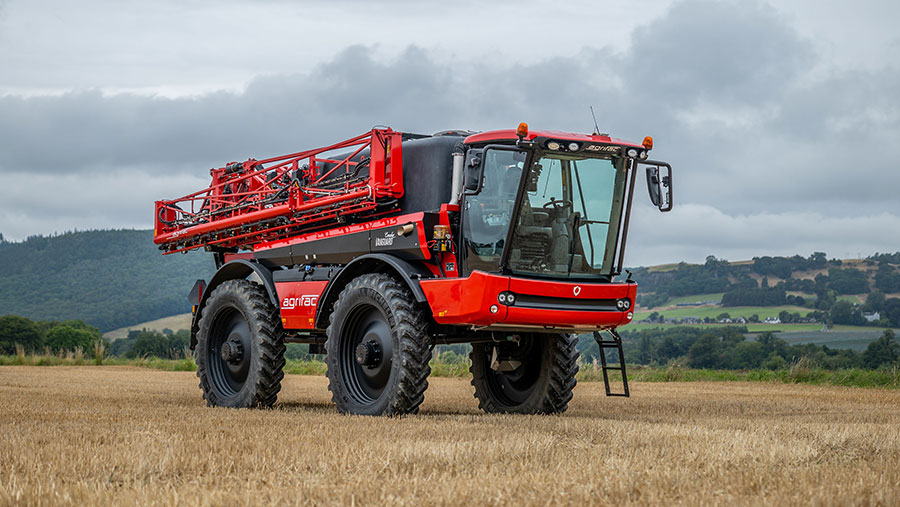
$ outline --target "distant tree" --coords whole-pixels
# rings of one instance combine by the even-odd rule
[[[724,312],[717,315],[716,320],[721,321],[725,319],[730,319],[731,317],[729,313],[728,312]]]
[[[766,357],[764,345],[756,341],[743,341],[736,344],[726,356],[726,362],[730,368],[755,368],[759,367]]]
[[[169,345],[167,337],[158,332],[152,331],[142,331],[138,335],[132,348],[129,354],[130,357],[149,357],[166,358],[169,354]]]
[[[73,351],[79,348],[88,355],[92,353],[95,343],[102,338],[88,330],[66,325],[60,325],[52,328],[47,334],[45,343],[53,352],[57,353],[67,351]]]
[[[190,338],[190,332],[186,330],[182,329],[168,335],[168,351],[169,357],[173,359],[180,358],[185,355],[185,349],[189,348]]]
[[[793,305],[800,306],[804,306],[806,303],[806,299],[801,296],[788,295],[786,298],[787,303]]]
[[[830,313],[831,319],[835,324],[854,325],[861,325],[865,324],[865,320],[862,316],[860,311],[856,308],[848,301],[837,301],[832,307]]]
[[[666,361],[678,357],[681,353],[672,336],[665,336],[657,348],[658,361]]]
[[[885,300],[882,306],[883,313],[882,317],[887,319],[891,325],[900,327],[900,298],[890,298]]]
[[[133,348],[137,335],[141,332],[137,331],[134,337],[117,339],[112,341],[107,349],[107,353],[111,356],[124,357],[133,357],[130,353]]]
[[[884,331],[883,335],[875,341],[870,343],[863,355],[864,364],[869,368],[877,368],[883,365],[891,365],[895,364],[900,356],[900,345],[896,340],[893,330],[889,329]]]
[[[759,315],[755,313],[751,315],[750,315],[747,320],[752,323],[756,323],[760,322]]]
[[[867,259],[873,260],[879,263],[887,263],[900,264],[900,251],[895,253],[877,253]]]
[[[836,295],[833,291],[829,290],[825,290],[820,293],[818,293],[817,298],[815,305],[815,308],[819,310],[826,311],[830,310],[835,303],[836,299]]]
[[[778,306],[786,303],[786,294],[783,288],[761,288],[735,289],[724,293],[721,303],[722,306]]]
[[[817,310],[816,311],[812,311],[807,313],[805,317],[813,319],[817,322],[822,322],[825,320],[826,316],[824,312]]]
[[[760,367],[771,370],[776,370],[783,369],[787,367],[787,361],[781,356],[772,351]]]
[[[42,334],[38,325],[29,319],[23,317],[11,315],[0,317],[0,353],[5,354],[14,354],[17,343],[22,346],[27,350],[35,350],[41,347],[42,343]]]
[[[652,343],[651,339],[649,335],[642,335],[639,341],[639,358],[640,364],[644,365],[649,364],[653,360],[652,355]]]
[[[825,267],[827,263],[826,253],[822,252],[814,252],[809,258],[809,267],[815,269],[820,269]]]
[[[780,311],[778,316],[780,321],[783,323],[788,323],[792,322],[791,313],[785,310],[781,310],[783,311]]]
[[[868,277],[866,272],[852,268],[844,269],[829,269],[828,286],[836,291],[840,294],[858,294],[867,293],[869,289]]]
[[[894,266],[885,262],[881,262],[875,276],[875,287],[881,291],[888,293],[900,292],[900,273],[898,273]]]
[[[791,291],[798,291],[808,293],[816,293],[816,285],[815,280],[790,278],[785,280],[783,289]]]
[[[864,310],[870,312],[879,312],[882,310],[886,297],[884,293],[876,290],[868,295],[864,306]]]
[[[767,331],[762,333],[757,337],[757,341],[762,344],[766,355],[768,356],[774,353],[782,357],[786,355],[788,346],[786,342],[778,337],[772,332]]]
[[[751,269],[756,273],[763,275],[773,275],[783,279],[790,277],[794,268],[796,262],[792,259],[781,257],[772,257],[765,256],[752,258],[754,262]]]
[[[716,335],[710,334],[705,334],[700,336],[688,350],[688,362],[691,367],[696,368],[716,368],[719,364],[721,343]]]

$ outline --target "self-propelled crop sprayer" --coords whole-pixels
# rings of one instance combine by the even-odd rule
[[[637,144],[595,133],[591,135],[529,130],[524,122],[517,129],[483,132],[447,131],[428,136],[377,128],[337,144],[265,160],[252,159],[211,170],[211,186],[175,200],[156,201],[154,240],[166,254],[202,248],[213,253],[218,270],[209,282],[198,281],[189,295],[193,309],[191,338],[204,397],[211,406],[264,407],[274,403],[283,377],[285,342],[308,343],[312,353],[325,353],[331,395],[340,412],[390,415],[416,412],[424,397],[434,344],[470,343],[473,383],[480,408],[488,412],[555,413],[566,410],[578,371],[577,333],[593,332],[599,344],[607,394],[629,395],[618,327],[631,321],[637,285],[629,279],[619,281],[638,166],[644,165],[651,201],[663,212],[672,208],[672,169],[667,163],[648,160],[652,138]],[[607,369],[621,371],[624,392],[610,393]],[[618,366],[606,365],[606,348],[618,349]]]

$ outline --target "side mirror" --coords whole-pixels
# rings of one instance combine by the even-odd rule
[[[482,150],[478,149],[473,149],[468,151],[465,163],[465,170],[464,189],[467,194],[475,194],[479,192],[482,186],[483,177]]]
[[[646,175],[649,195],[650,199],[654,206],[658,207],[661,212],[669,212],[673,207],[672,178],[672,169],[668,163],[648,161],[644,164],[648,164],[651,166],[646,168]]]

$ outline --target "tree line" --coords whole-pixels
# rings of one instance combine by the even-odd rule
[[[747,327],[700,328],[692,327],[676,327],[665,329],[652,329],[622,332],[624,353],[627,363],[660,366],[676,365],[697,368],[724,369],[782,369],[802,359],[825,369],[864,368],[874,369],[900,367],[900,348],[893,330],[888,329],[863,352],[846,349],[834,349],[823,345],[809,344],[790,345],[772,332],[761,333],[753,339],[747,339]],[[582,357],[590,360],[599,359],[599,351],[592,337],[584,334],[579,341]]]
[[[18,353],[17,348],[26,353],[44,354],[63,354],[80,350],[85,356],[90,358],[112,356],[131,358],[152,357],[167,359],[179,359],[191,356],[188,349],[190,335],[187,330],[172,331],[167,329],[161,332],[148,330],[130,330],[128,337],[110,342],[104,338],[97,327],[87,324],[81,320],[55,321],[36,321],[16,315],[0,316],[0,354],[11,355]]]

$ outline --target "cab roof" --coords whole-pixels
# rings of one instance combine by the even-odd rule
[[[600,143],[618,145],[639,148],[643,148],[642,145],[633,142],[610,137],[607,135],[589,135],[585,134],[538,130],[529,130],[524,139],[529,141],[538,138],[552,139],[556,140]],[[516,141],[518,138],[514,129],[498,130],[482,132],[465,137],[465,144],[485,144],[493,142],[501,142]]]

